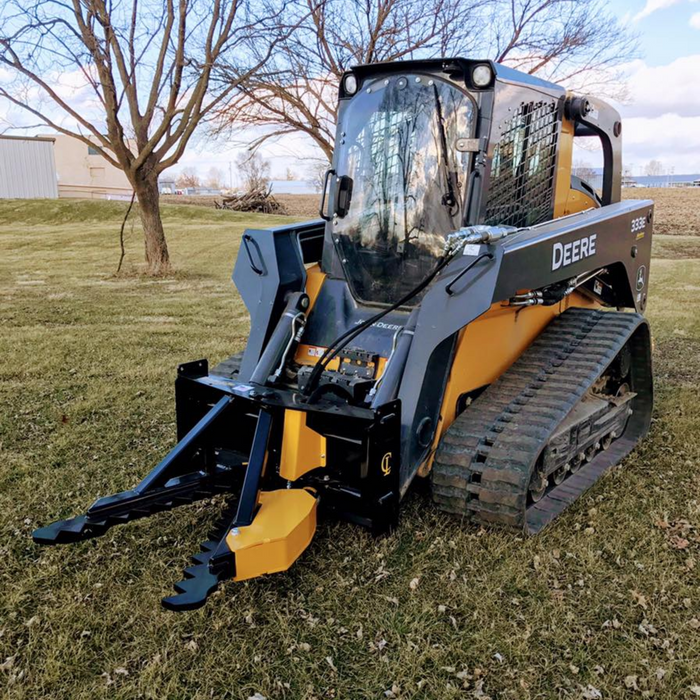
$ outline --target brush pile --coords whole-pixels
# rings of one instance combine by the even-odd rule
[[[255,187],[245,192],[231,195],[224,197],[221,202],[215,200],[215,205],[217,209],[222,209],[245,212],[252,212],[270,214],[279,214],[283,215],[287,214],[286,208],[280,203],[275,198],[271,193],[271,187]]]

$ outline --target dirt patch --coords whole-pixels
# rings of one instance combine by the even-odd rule
[[[285,207],[290,216],[297,216],[312,219],[319,218],[320,194],[304,195],[297,195],[282,194],[275,195],[277,200]]]
[[[312,219],[319,217],[320,194],[303,195],[283,194],[275,195],[275,199],[284,206],[289,216]],[[206,196],[162,195],[161,199],[162,204],[192,205],[215,208],[217,200],[220,204],[222,197]]]
[[[679,260],[684,259],[696,259],[700,258],[700,237],[696,236],[672,236],[655,233],[652,240],[652,258]]]
[[[623,188],[623,199],[652,199],[655,204],[655,216],[654,233],[672,235],[700,236],[700,187],[694,188]]]
[[[215,208],[215,203],[218,199],[219,203],[223,197],[204,195],[197,196],[175,195],[169,195],[161,195],[160,200],[161,204],[194,205]]]

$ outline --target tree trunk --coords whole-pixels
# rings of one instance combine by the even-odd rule
[[[137,174],[132,183],[138,200],[144,235],[146,261],[148,265],[148,273],[152,275],[162,275],[170,272],[170,260],[159,208],[159,196],[157,176],[148,176],[141,179]]]

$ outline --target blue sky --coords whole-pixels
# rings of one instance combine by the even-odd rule
[[[700,15],[700,2],[692,2],[680,0],[670,1],[646,2],[642,0],[621,0],[611,3],[611,8],[615,10],[620,17],[630,23],[640,35],[643,58],[649,66],[661,66],[671,62],[678,57],[700,52],[700,26],[694,28],[690,23],[691,17],[696,14]],[[649,12],[645,16],[639,17],[644,12]]]
[[[646,163],[653,159],[661,161],[666,171],[682,174],[700,173],[700,0],[619,0],[610,6],[640,36],[640,57],[625,68],[629,98],[624,104],[616,105],[623,116],[623,155],[626,166],[635,174],[642,174]]]

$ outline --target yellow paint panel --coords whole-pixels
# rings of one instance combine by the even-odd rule
[[[570,307],[594,307],[599,306],[596,302],[580,293],[575,292],[556,305],[518,308],[495,303],[487,312],[464,328],[460,334],[450,375],[444,396],[438,428],[430,456],[417,472],[422,476],[429,474],[434,453],[442,436],[456,418],[458,399],[464,394],[492,383],[516,361],[524,351],[555,317]]]
[[[326,274],[322,272],[318,263],[315,263],[306,269],[307,278],[306,283],[306,292],[309,297],[310,305],[307,314],[311,311],[315,303],[326,276]]]
[[[327,348],[300,343],[297,348],[294,359],[297,364],[306,365],[315,365],[318,360]],[[336,356],[327,366],[327,369],[332,370],[337,370],[339,365],[339,360]]]
[[[566,199],[563,214],[564,216],[594,208],[598,205],[596,203],[592,198],[581,191],[570,189]]]
[[[310,366],[315,365],[318,360],[327,348],[300,343],[297,348],[295,355],[295,361],[297,364]],[[374,378],[377,379],[381,377],[385,368],[387,362],[387,358],[379,357],[377,363],[377,370]],[[327,366],[327,370],[338,370],[341,360],[337,357],[331,360]]]
[[[279,472],[281,477],[290,481],[294,481],[312,469],[326,466],[326,438],[306,426],[306,412],[294,410],[285,410],[284,423]]]
[[[562,129],[558,144],[558,155],[555,192],[554,218],[565,216],[595,207],[596,203],[592,198],[581,192],[571,188],[571,181],[574,137],[574,122],[565,118],[562,123]]]
[[[240,581],[271,573],[287,570],[301,554],[311,542],[316,529],[317,499],[308,491],[300,489],[287,489],[260,493],[260,507],[251,526],[239,527],[236,535],[229,532],[226,538],[227,547],[235,554],[236,575],[233,580]]]
[[[557,147],[557,168],[555,184],[555,193],[554,218],[558,218],[566,214],[566,208],[571,186],[571,177],[573,153],[574,127],[575,128],[574,122],[565,118],[562,120],[562,128]]]

